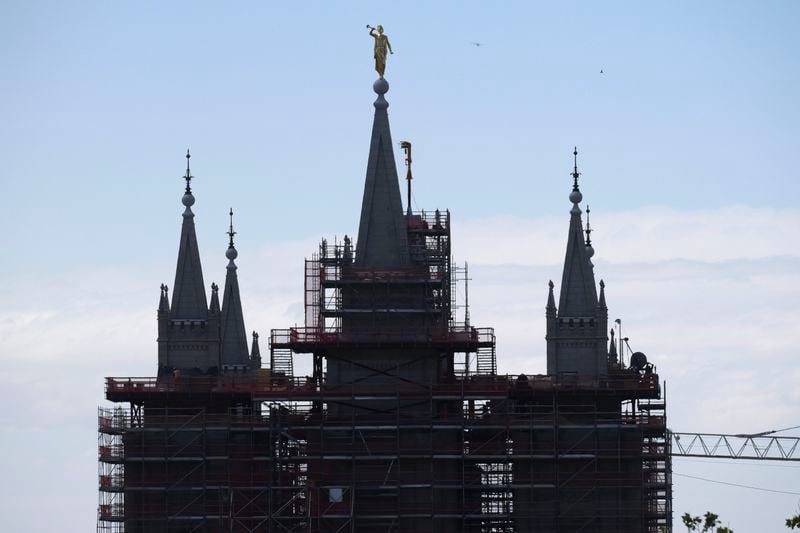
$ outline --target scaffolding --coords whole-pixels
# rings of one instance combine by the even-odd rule
[[[315,353],[314,376],[319,380],[323,370],[323,359],[329,350],[343,347],[360,349],[375,346],[390,348],[430,345],[453,354],[456,359],[454,372],[461,374],[479,374],[494,375],[497,371],[494,329],[471,327],[467,308],[464,322],[458,323],[455,316],[455,290],[460,269],[453,268],[451,258],[450,211],[431,211],[408,212],[405,216],[411,261],[411,266],[400,268],[358,268],[354,261],[355,243],[345,236],[345,241],[330,243],[323,238],[316,253],[304,263],[304,292],[305,314],[304,326],[272,331],[270,339],[270,366],[273,377],[278,380],[294,376],[294,355],[300,353]],[[396,322],[389,329],[383,324],[354,325],[347,322],[354,317],[379,316],[390,313]],[[392,287],[417,287],[425,296],[422,306],[418,294],[413,291],[393,295],[390,308],[382,291],[388,291]],[[417,317],[425,315],[423,327],[409,316]]]
[[[106,378],[106,399],[126,406],[99,411],[99,532],[254,532],[359,533],[412,532],[471,533],[671,531],[671,462],[665,403],[657,375],[649,368],[639,371],[609,364],[608,375],[511,376],[497,374],[495,329],[471,325],[467,304],[468,272],[452,265],[449,210],[405,214],[411,262],[400,267],[366,267],[354,261],[355,242],[323,242],[304,266],[304,325],[271,331],[269,372],[198,376],[175,373],[152,378]],[[294,358],[311,355],[312,375],[295,376]],[[458,281],[465,282],[464,319],[456,317]]]
[[[445,386],[379,392],[366,387],[311,386],[312,378],[295,379],[293,387],[189,377],[168,384],[148,379],[108,378],[108,396],[140,407],[100,411],[101,497],[99,531],[130,531],[150,531],[175,523],[175,531],[428,531],[503,532],[541,530],[575,531],[589,523],[595,531],[663,531],[670,519],[670,461],[664,409],[656,377],[627,374],[603,381],[564,385],[542,376],[522,381],[517,377],[472,378]],[[165,404],[180,404],[185,393],[208,398],[207,406],[147,408],[154,386]],[[328,407],[346,402],[353,407],[346,415],[334,415]],[[391,406],[378,413],[370,409],[377,396]],[[602,405],[617,405],[617,409],[603,410]]]

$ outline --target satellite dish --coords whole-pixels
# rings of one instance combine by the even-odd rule
[[[642,352],[635,352],[631,355],[630,362],[630,367],[638,371],[642,370],[646,367],[647,363],[647,359],[646,355]]]

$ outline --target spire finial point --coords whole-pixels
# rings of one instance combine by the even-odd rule
[[[186,158],[186,173],[183,177],[186,181],[186,194],[191,194],[191,188],[190,183],[193,178],[191,174],[190,167],[190,161],[191,155],[189,150],[187,147]]]
[[[182,177],[186,182],[186,186],[183,198],[182,199],[182,203],[187,209],[186,213],[191,213],[189,209],[195,202],[195,200],[191,188],[191,180],[194,178],[191,174],[189,161],[191,156],[189,151],[187,148],[186,158],[187,162],[185,175]]]
[[[226,256],[230,261],[231,265],[238,255],[238,253],[234,246],[234,236],[236,233],[233,228],[233,211],[230,207],[229,214],[230,219],[229,230],[227,234],[229,237],[229,246],[226,252]]]
[[[587,218],[587,222],[586,229],[584,230],[586,234],[586,245],[587,247],[591,247],[591,234],[592,230],[590,224],[590,207],[587,203],[586,210]]]
[[[574,166],[573,171],[571,174],[574,180],[572,191],[569,196],[570,200],[576,207],[582,200],[582,194],[579,189],[578,179],[580,175],[577,168],[577,148],[576,146],[573,153],[574,157]]]

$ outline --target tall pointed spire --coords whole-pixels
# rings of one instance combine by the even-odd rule
[[[389,104],[384,97],[389,88],[388,82],[382,78],[373,83],[373,88],[378,97],[374,103],[375,110],[362,205],[355,262],[358,266],[379,267],[406,265],[410,260],[405,222],[387,112]]]
[[[574,151],[574,169],[571,174],[574,179],[573,188],[569,196],[573,206],[570,212],[570,222],[567,246],[562,279],[558,313],[559,317],[584,317],[593,316],[598,304],[598,300],[593,271],[585,241],[581,217],[581,210],[578,205],[583,199],[578,182],[579,174],[577,166],[577,147]]]
[[[182,203],[185,207],[183,218],[172,303],[171,319],[205,319],[207,315],[207,302],[194,223],[194,214],[191,208],[196,202],[191,190],[191,183],[192,177],[189,164],[190,154],[187,149],[186,158],[187,162],[186,173],[183,177],[186,181],[185,193],[182,198]]]
[[[229,239],[229,245],[225,255],[229,260],[224,288],[221,323],[222,331],[222,365],[247,365],[249,360],[247,344],[247,338],[245,329],[235,259],[239,256],[235,247],[233,238],[236,233],[233,229],[233,213],[232,208],[229,213],[230,217],[230,224],[228,233]]]

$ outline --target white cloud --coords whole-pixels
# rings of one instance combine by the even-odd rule
[[[794,230],[800,217],[799,209],[775,209],[738,206],[699,211],[679,211],[669,208],[655,206],[617,212],[592,211],[593,241],[599,257],[611,263],[633,263],[682,259],[712,262],[782,256],[799,257],[800,249],[792,243]],[[565,239],[567,234],[569,205],[565,203],[564,216],[522,218],[518,217],[498,217],[453,222],[458,256],[480,264],[551,265],[563,261]]]

